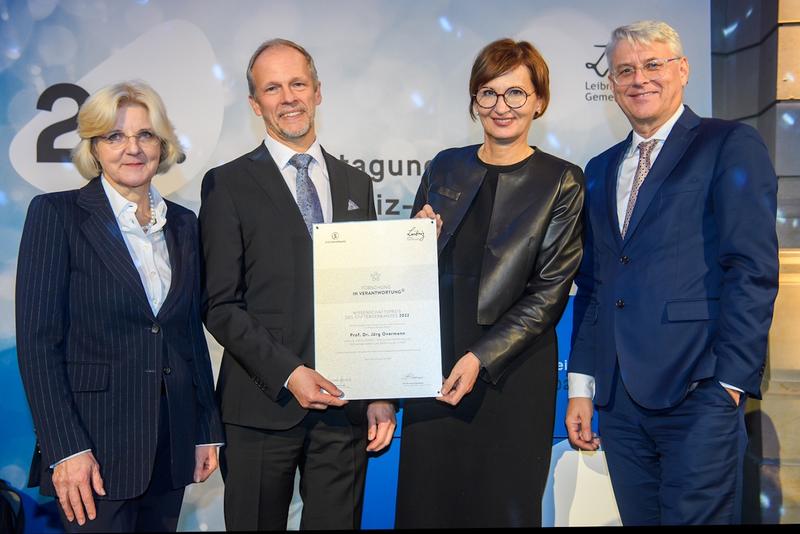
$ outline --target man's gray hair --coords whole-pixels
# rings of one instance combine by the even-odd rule
[[[314,88],[318,87],[319,81],[317,72],[313,58],[301,45],[289,40],[279,38],[275,38],[264,42],[260,45],[252,55],[248,64],[246,75],[248,84],[248,88],[250,96],[255,96],[255,84],[252,73],[253,66],[258,57],[266,50],[270,48],[282,46],[291,48],[301,53],[307,61],[314,85]]]
[[[654,42],[666,43],[671,48],[672,52],[675,56],[683,56],[682,43],[678,34],[671,26],[664,22],[651,20],[644,20],[635,22],[631,24],[619,27],[612,31],[610,42],[605,46],[606,57],[610,66],[612,54],[617,44],[622,41],[626,41],[631,44],[650,44]]]

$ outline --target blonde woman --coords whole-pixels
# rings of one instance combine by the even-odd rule
[[[185,158],[158,93],[142,82],[124,82],[101,88],[84,103],[78,115],[79,143],[73,151],[73,163],[89,183],[80,189],[36,196],[30,204],[20,246],[16,291],[18,361],[38,438],[30,478],[43,494],[57,497],[64,527],[69,532],[175,531],[186,484],[205,480],[217,468],[217,447],[224,439],[213,395],[213,378],[199,312],[199,266],[196,216],[189,210],[162,198],[151,179]]]

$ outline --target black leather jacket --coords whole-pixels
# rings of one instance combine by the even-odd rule
[[[584,178],[581,168],[534,148],[536,152],[525,165],[516,171],[499,175],[493,211],[482,263],[477,323],[493,327],[470,349],[480,360],[489,380],[495,384],[513,360],[542,333],[555,326],[563,311],[582,256],[582,211],[584,195]],[[412,212],[413,216],[427,201],[444,220],[438,244],[440,254],[460,224],[483,181],[486,171],[477,158],[478,145],[444,150],[434,158],[423,176]]]

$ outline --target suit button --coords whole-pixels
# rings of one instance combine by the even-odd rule
[[[154,323],[151,327],[150,331],[154,334],[158,334],[160,331],[160,327],[159,325]]]
[[[616,307],[621,309],[624,308],[625,304],[624,300],[622,299],[618,299],[615,303],[615,305]]]
[[[171,374],[171,368],[169,367],[164,367],[162,370],[165,375],[167,375]]]
[[[627,256],[623,256],[619,258],[620,263],[624,264],[628,264],[630,262],[630,258]]]

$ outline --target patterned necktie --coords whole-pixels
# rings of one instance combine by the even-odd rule
[[[324,222],[320,201],[317,191],[308,173],[308,168],[313,156],[306,154],[296,154],[289,160],[289,164],[297,169],[296,184],[296,201],[310,234],[312,233],[312,225]]]
[[[650,169],[650,156],[657,143],[656,138],[651,140],[642,142],[638,145],[639,153],[639,158],[638,165],[632,186],[626,210],[623,226],[621,231],[621,235],[624,240],[638,195],[639,190],[644,180]]]

